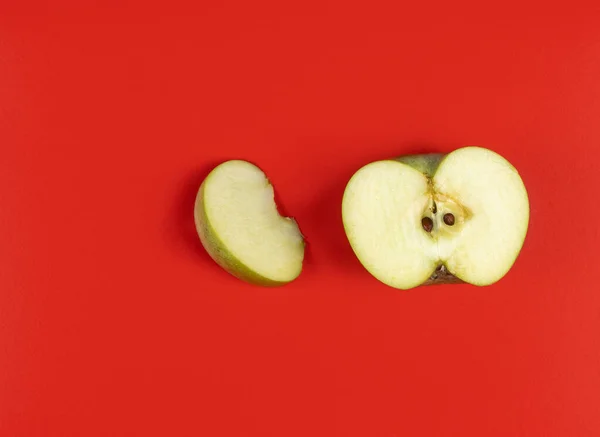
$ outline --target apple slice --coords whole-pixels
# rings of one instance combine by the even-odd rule
[[[200,186],[196,199],[194,213],[196,228],[201,241],[211,258],[224,269],[235,277],[253,284],[265,286],[277,286],[286,284],[297,278],[301,273],[304,255],[304,239],[294,219],[280,216],[274,198],[274,191],[263,171],[251,163],[240,160],[232,160],[223,163],[214,168]]]
[[[349,181],[344,193],[342,205],[342,217],[345,231],[350,244],[359,261],[375,278],[394,288],[409,289],[421,285],[464,282],[479,286],[489,285],[498,281],[510,270],[523,246],[529,222],[529,202],[526,189],[516,169],[505,159],[493,151],[479,147],[463,147],[446,155],[438,154],[413,155],[370,163],[358,170]]]

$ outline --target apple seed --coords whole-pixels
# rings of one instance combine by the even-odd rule
[[[422,225],[424,230],[429,233],[432,231],[433,227],[433,221],[432,219],[428,217],[424,217],[422,220]]]
[[[449,226],[453,226],[455,223],[455,219],[454,215],[450,213],[446,213],[443,218],[444,223]]]

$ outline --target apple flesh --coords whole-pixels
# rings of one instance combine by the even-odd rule
[[[301,274],[304,255],[304,239],[295,220],[279,214],[274,198],[274,190],[263,171],[253,164],[240,160],[232,160],[223,163],[214,168],[202,183],[197,194],[194,211],[196,229],[203,246],[214,261],[232,275],[246,282],[263,286],[277,286],[286,284],[297,278]]]
[[[505,158],[490,150],[479,147],[463,147],[446,155],[438,154],[413,155],[370,163],[360,169],[352,176],[345,189],[342,205],[342,217],[345,231],[350,244],[359,261],[375,278],[394,288],[409,289],[422,285],[461,282],[484,286],[497,282],[511,269],[523,246],[529,222],[529,202],[527,192],[519,173]]]

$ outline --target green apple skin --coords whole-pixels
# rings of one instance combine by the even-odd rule
[[[407,155],[394,158],[394,160],[410,166],[422,173],[431,179],[434,175],[445,155],[440,153],[430,153],[426,154]]]
[[[241,280],[250,284],[265,287],[276,287],[284,285],[292,281],[281,282],[269,279],[249,269],[242,263],[231,253],[225,249],[225,246],[215,233],[208,219],[205,208],[203,192],[205,184],[211,176],[209,175],[200,187],[195,202],[194,215],[197,233],[204,247],[211,258],[228,273]]]

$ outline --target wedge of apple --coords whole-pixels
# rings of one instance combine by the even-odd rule
[[[263,171],[253,164],[240,160],[232,160],[223,163],[214,168],[200,186],[196,199],[194,211],[196,229],[203,246],[214,261],[233,276],[250,283],[263,286],[278,286],[291,282],[299,276],[302,270],[304,254],[304,239],[295,220],[279,214],[274,197],[274,190]]]
[[[361,168],[352,176],[345,189],[342,205],[343,225],[350,244],[359,261],[375,278],[394,288],[409,289],[420,285],[464,282],[479,286],[485,286],[497,282],[511,269],[524,243],[529,223],[529,203],[527,191],[517,170],[505,158],[490,150],[479,147],[463,147],[446,155],[438,154],[413,155],[370,163]]]

